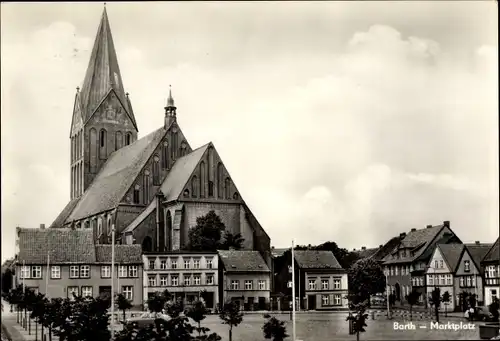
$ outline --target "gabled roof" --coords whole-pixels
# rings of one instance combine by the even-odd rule
[[[484,258],[493,245],[494,244],[488,243],[490,244],[465,244],[465,246],[477,268],[482,272],[481,262]]]
[[[225,270],[228,272],[270,272],[269,268],[266,264],[260,253],[257,251],[228,250],[219,250],[218,253]]]
[[[402,238],[398,237],[393,237],[385,244],[380,248],[372,255],[372,259],[373,259],[377,261],[381,261],[395,249],[399,244]]]
[[[115,48],[107,15],[106,8],[104,8],[94,44],[91,54],[90,59],[84,80],[80,93],[80,102],[82,109],[82,113],[84,122],[88,121],[99,105],[111,90],[114,90],[121,103],[127,112],[135,127],[137,129],[136,121],[130,106],[130,103],[125,93]]]
[[[500,259],[500,252],[499,239],[497,239],[493,246],[491,248],[486,255],[483,260],[483,262],[496,262],[498,263]]]
[[[132,245],[115,245],[115,264],[142,264],[142,249],[141,245],[134,244]],[[105,263],[110,264],[112,259],[111,249],[112,245],[95,245],[96,255],[96,263]]]
[[[306,269],[343,269],[339,263],[331,251],[308,250],[294,250],[294,257],[299,267]]]
[[[66,220],[66,222],[82,219],[100,212],[115,208],[120,202],[128,190],[133,184],[142,169],[158,145],[166,134],[166,130],[162,127],[155,131],[127,146],[123,147],[111,154],[109,158],[90,186],[84,193],[72,213]]]
[[[463,252],[464,248],[464,244],[437,244],[437,249],[439,249],[441,253],[451,272],[455,272]]]
[[[363,249],[354,251],[358,256],[361,259],[370,258],[380,249],[378,248],[371,248],[367,249]]]
[[[71,263],[90,263],[95,262],[95,251],[93,237],[93,231],[90,229],[72,229],[68,228],[50,229],[38,229],[18,228],[19,252],[18,260],[22,265],[23,261],[27,264],[46,264],[48,255],[50,264]]]
[[[205,145],[194,150],[190,153],[176,160],[173,166],[160,188],[161,192],[165,195],[165,201],[171,201],[178,200],[182,193],[182,191],[189,180],[196,167],[211,143]]]
[[[70,200],[68,203],[56,218],[50,226],[50,228],[62,227],[65,223],[67,219],[74,209],[78,203],[80,199],[80,197]]]

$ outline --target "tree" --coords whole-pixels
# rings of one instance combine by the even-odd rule
[[[285,322],[281,321],[274,317],[269,316],[268,320],[267,320],[262,328],[263,329],[264,337],[267,339],[271,339],[274,341],[282,341],[289,336],[286,332]]]
[[[234,234],[228,231],[226,231],[224,235],[223,241],[219,247],[220,249],[225,250],[233,249],[237,250],[241,250],[243,247],[244,239],[241,234],[242,233],[236,233]]]
[[[378,293],[384,292],[386,289],[385,276],[379,263],[371,259],[363,259],[356,262],[348,271],[349,285],[349,298],[353,304],[357,304],[369,301],[371,295]]]
[[[196,226],[190,229],[188,235],[189,240],[188,245],[188,250],[209,251],[216,251],[220,245],[222,233],[225,229],[225,225],[215,211],[211,210],[204,216],[198,217],[196,220]]]
[[[239,305],[235,301],[231,301],[224,304],[220,312],[219,316],[223,324],[229,325],[229,341],[232,341],[232,333],[233,327],[237,326],[242,322],[243,318]]]
[[[412,310],[413,306],[417,304],[420,296],[420,293],[414,290],[413,289],[406,297],[406,299],[408,303],[410,306],[410,320],[412,320]]]
[[[62,308],[62,304],[63,300],[60,298],[55,298],[48,301],[45,307],[44,311],[44,315],[42,319],[43,325],[48,329],[49,333],[49,341],[52,341],[53,328],[58,326],[59,321]]]
[[[1,274],[1,284],[2,288],[1,289],[4,294],[8,293],[12,288],[13,283],[14,271],[10,268],[6,268]]]
[[[35,319],[36,322],[35,327],[35,331],[36,339],[38,334],[37,332],[38,326],[39,323],[41,326],[41,330],[43,336],[44,332],[44,326],[45,308],[48,302],[47,298],[43,294],[39,293],[36,295],[36,299],[31,312],[31,318]]]
[[[433,291],[432,290],[431,295],[429,299],[430,303],[434,306],[434,310],[436,319],[436,322],[440,323],[439,322],[439,309],[442,299],[440,292],[440,289],[437,287],[435,287]]]
[[[151,312],[155,313],[156,315],[160,313],[165,309],[167,301],[171,300],[171,294],[167,291],[169,290],[166,290],[162,292],[156,292],[153,296],[149,298],[147,302],[148,308]]]
[[[117,295],[116,300],[116,304],[119,311],[120,309],[123,313],[123,322],[125,322],[126,318],[126,310],[128,310],[132,308],[133,306],[131,302],[122,294],[121,293]]]
[[[205,305],[200,301],[198,300],[194,302],[194,303],[191,307],[186,310],[186,316],[192,319],[197,325],[196,329],[198,333],[198,336],[201,337],[202,333],[205,334],[210,329],[206,328],[202,328],[201,325],[201,321],[202,321],[206,318],[207,312]]]
[[[352,325],[353,331],[356,335],[357,341],[359,341],[359,337],[361,332],[365,332],[364,327],[368,327],[367,326],[366,322],[368,318],[368,314],[366,312],[366,305],[363,303],[356,304],[350,303],[350,310],[354,312],[354,314],[350,313],[346,320],[353,324]]]
[[[450,293],[447,291],[446,290],[442,296],[441,301],[444,303],[445,307],[445,317],[447,317],[447,306],[449,303],[451,299],[450,298]]]

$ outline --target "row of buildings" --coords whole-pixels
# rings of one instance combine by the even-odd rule
[[[360,258],[370,258],[379,262],[384,268],[390,293],[394,293],[398,302],[405,303],[407,295],[412,291],[420,292],[420,304],[429,305],[428,299],[432,290],[436,287],[440,288],[441,293],[448,291],[450,298],[449,306],[455,309],[463,309],[464,305],[463,299],[465,295],[476,294],[478,305],[488,305],[499,298],[500,284],[500,259],[499,240],[493,243],[463,243],[451,228],[448,220],[436,226],[429,225],[422,229],[412,229],[407,233],[402,233],[388,241],[385,245],[370,249],[363,248],[357,251]]]

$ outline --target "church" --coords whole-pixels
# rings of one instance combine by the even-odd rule
[[[244,250],[257,250],[269,266],[271,261],[270,238],[247,206],[212,142],[193,149],[185,137],[177,119],[177,109],[170,89],[164,113],[164,119],[156,130],[138,139],[138,126],[129,95],[124,88],[106,9],[104,8],[82,87],[76,89],[70,133],[71,157],[71,173],[70,200],[50,226],[52,228],[71,227],[77,229],[91,229],[98,244],[111,244],[111,226],[115,227],[117,244],[141,244],[143,252],[159,252],[182,251],[188,241],[188,230],[196,225],[196,219],[212,210],[220,217],[229,231],[233,233],[240,233],[244,239]]]

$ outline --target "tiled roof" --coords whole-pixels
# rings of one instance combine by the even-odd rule
[[[218,253],[226,271],[231,272],[235,271],[236,272],[240,271],[243,272],[249,271],[256,272],[268,272],[270,271],[264,260],[258,251],[225,250],[219,250]]]
[[[134,231],[148,216],[154,212],[155,212],[157,205],[157,198],[155,197],[151,203],[147,206],[147,208],[140,213],[124,230],[123,233],[128,233]]]
[[[399,244],[402,238],[398,237],[393,237],[384,245],[380,248],[372,255],[372,259],[376,260],[377,261],[381,261],[396,248]]]
[[[81,106],[83,110],[83,118],[84,122],[88,120],[108,93],[113,90],[126,110],[136,129],[137,129],[136,120],[130,107],[130,103],[125,93],[117,57],[112,36],[106,9],[104,9],[92,51],[84,80],[79,96]]]
[[[162,127],[131,144],[120,149],[111,154],[108,160],[90,186],[85,192],[71,214],[66,221],[78,220],[100,212],[115,208],[120,202],[127,191],[133,184],[141,170],[166,133],[165,129]]]
[[[463,244],[438,244],[437,246],[441,252],[442,255],[444,260],[445,260],[449,267],[451,272],[455,272],[457,267],[458,263],[460,260],[464,246]]]
[[[62,227],[67,219],[74,209],[78,203],[80,199],[80,197],[70,200],[68,203],[50,226],[50,228],[61,227]]]
[[[307,250],[300,250],[294,251],[294,257],[300,267],[306,269],[321,269],[328,268],[343,269],[331,251]]]
[[[460,240],[454,235],[443,235],[442,237],[438,239],[435,243],[435,245],[440,244],[462,244]],[[418,258],[422,260],[428,260],[432,255],[435,249],[435,247],[427,247],[427,249],[422,252]]]
[[[483,260],[485,262],[498,262],[500,259],[500,252],[499,239],[497,239],[493,246],[491,248],[486,255]]]
[[[415,260],[420,257],[423,253],[427,251],[429,246],[431,243],[444,227],[444,225],[438,225],[413,231],[409,232],[401,241],[392,251],[392,252],[396,251],[396,248],[408,248],[414,250],[413,256],[410,254],[406,257],[403,258],[393,259],[391,254],[386,255],[383,261],[388,264],[393,263],[404,263],[411,262]]]
[[[124,264],[142,264],[142,249],[141,245],[135,244],[133,245],[115,245],[115,263]],[[112,245],[95,245],[96,255],[96,263],[111,263],[112,253],[111,255],[111,250]]]
[[[370,249],[366,249],[356,250],[355,253],[357,253],[358,257],[362,259],[371,257],[380,249],[378,248],[368,248]]]
[[[18,261],[22,263],[23,261],[29,264],[46,264],[48,254],[50,254],[50,264],[73,263],[90,263],[95,262],[96,257],[93,239],[93,231],[90,229],[73,229],[69,228],[47,229],[36,229],[18,228],[19,252]]]
[[[176,160],[172,168],[160,188],[165,197],[166,202],[176,200],[180,197],[185,186],[188,182],[193,172],[211,143],[205,145],[194,150],[190,153]]]
[[[481,262],[484,258],[493,245],[494,244],[488,243],[490,244],[465,244],[465,246],[471,257],[474,263],[479,269],[483,270],[481,266]]]

